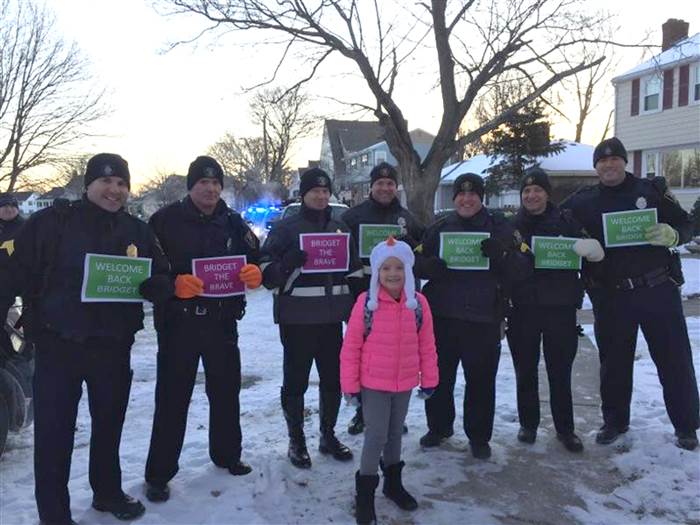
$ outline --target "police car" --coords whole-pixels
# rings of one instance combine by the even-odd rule
[[[331,207],[331,211],[332,219],[339,221],[344,213],[350,208],[346,204],[336,203],[331,202],[329,205]],[[279,220],[285,219],[293,216],[299,213],[301,209],[301,203],[293,203],[285,207],[280,215]]]

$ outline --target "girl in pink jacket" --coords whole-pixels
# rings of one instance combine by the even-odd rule
[[[361,402],[365,424],[364,440],[360,468],[356,475],[356,520],[358,524],[375,523],[374,494],[379,479],[377,473],[380,464],[384,475],[383,493],[405,511],[417,509],[417,502],[402,486],[401,473],[404,463],[401,459],[402,432],[412,389],[420,384],[419,397],[428,398],[438,383],[438,371],[432,317],[427,301],[421,293],[416,293],[413,273],[414,255],[408,244],[391,238],[379,244],[371,251],[370,262],[372,270],[369,292],[360,294],[355,304],[349,320],[340,356],[341,389],[349,403],[357,404]]]

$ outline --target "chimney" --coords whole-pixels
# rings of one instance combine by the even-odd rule
[[[680,19],[668,19],[662,26],[662,52],[668,49],[678,42],[688,37],[689,23],[686,22]]]

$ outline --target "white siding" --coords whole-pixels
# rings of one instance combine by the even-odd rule
[[[640,115],[631,116],[632,80],[628,80],[615,85],[615,110],[616,114],[615,123],[615,134],[623,143],[628,151],[643,150],[692,144],[700,141],[700,104],[693,102],[692,70],[693,64],[691,64],[691,76],[689,90],[689,102],[687,106],[678,107],[679,67],[674,68],[673,103],[671,108],[653,113],[643,114],[640,107]],[[643,104],[643,94],[640,94],[640,106]],[[660,98],[660,106],[663,99],[663,86]]]

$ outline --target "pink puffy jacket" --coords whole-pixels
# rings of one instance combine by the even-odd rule
[[[341,388],[343,393],[358,393],[362,387],[380,391],[397,392],[408,391],[420,384],[424,388],[435,388],[439,379],[432,316],[428,303],[424,296],[418,292],[417,297],[422,306],[423,320],[420,332],[418,332],[414,311],[405,307],[405,295],[402,291],[400,302],[395,301],[381,286],[378,297],[379,307],[373,312],[372,327],[366,341],[364,337],[364,310],[366,293],[361,293],[354,306],[347,326],[340,357],[340,370]]]

